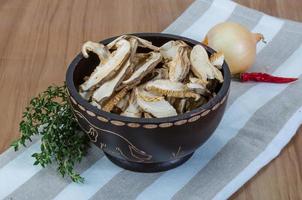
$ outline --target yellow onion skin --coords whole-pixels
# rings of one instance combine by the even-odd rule
[[[248,70],[253,64],[255,60],[256,54],[256,48],[257,42],[264,37],[260,34],[256,33],[256,34],[252,33],[247,29],[239,24],[231,22],[226,22],[215,25],[207,34],[204,43],[215,50],[219,52],[224,52],[225,59],[229,66],[232,74],[236,74],[244,72]]]

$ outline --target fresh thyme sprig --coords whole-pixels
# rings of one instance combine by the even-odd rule
[[[29,105],[25,108],[25,112],[23,114],[23,118],[19,125],[20,127],[21,137],[12,143],[13,148],[17,151],[21,145],[25,146],[26,141],[31,141],[31,137],[35,135],[41,135],[41,152],[37,152],[32,155],[35,159],[34,166],[39,164],[43,167],[45,167],[53,162],[58,164],[57,171],[63,176],[69,176],[73,182],[82,182],[85,180],[74,169],[76,163],[80,162],[83,157],[86,153],[89,146],[89,140],[87,136],[81,132],[72,112],[72,108],[67,99],[66,86],[51,86],[47,88],[47,90],[41,93],[36,97],[31,100]]]

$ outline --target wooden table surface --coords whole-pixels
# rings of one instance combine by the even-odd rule
[[[193,0],[99,0],[7,0],[0,0],[0,108],[1,112],[0,119],[0,153],[7,149],[12,140],[18,137],[18,124],[21,118],[22,111],[32,96],[43,90],[50,84],[60,84],[64,81],[64,77],[67,65],[80,49],[82,43],[87,40],[97,41],[110,36],[130,32],[160,32],[181,14]],[[262,170],[236,193],[231,199],[302,199],[302,129],[287,146],[278,157]],[[295,20],[302,21],[302,0],[237,0],[237,2],[252,8],[260,10],[272,15]]]

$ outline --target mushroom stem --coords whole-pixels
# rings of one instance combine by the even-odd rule
[[[82,47],[82,53],[85,58],[88,58],[89,56],[88,51],[90,51],[98,55],[100,61],[103,61],[108,59],[110,55],[110,53],[107,47],[102,44],[89,41],[87,41]]]

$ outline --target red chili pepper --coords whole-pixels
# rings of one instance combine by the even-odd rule
[[[280,77],[270,75],[266,73],[258,73],[252,72],[254,73],[241,73],[239,77],[240,77],[240,81],[243,82],[251,81],[260,82],[278,83],[288,83],[293,82],[297,80],[298,80],[298,78],[294,78]]]

